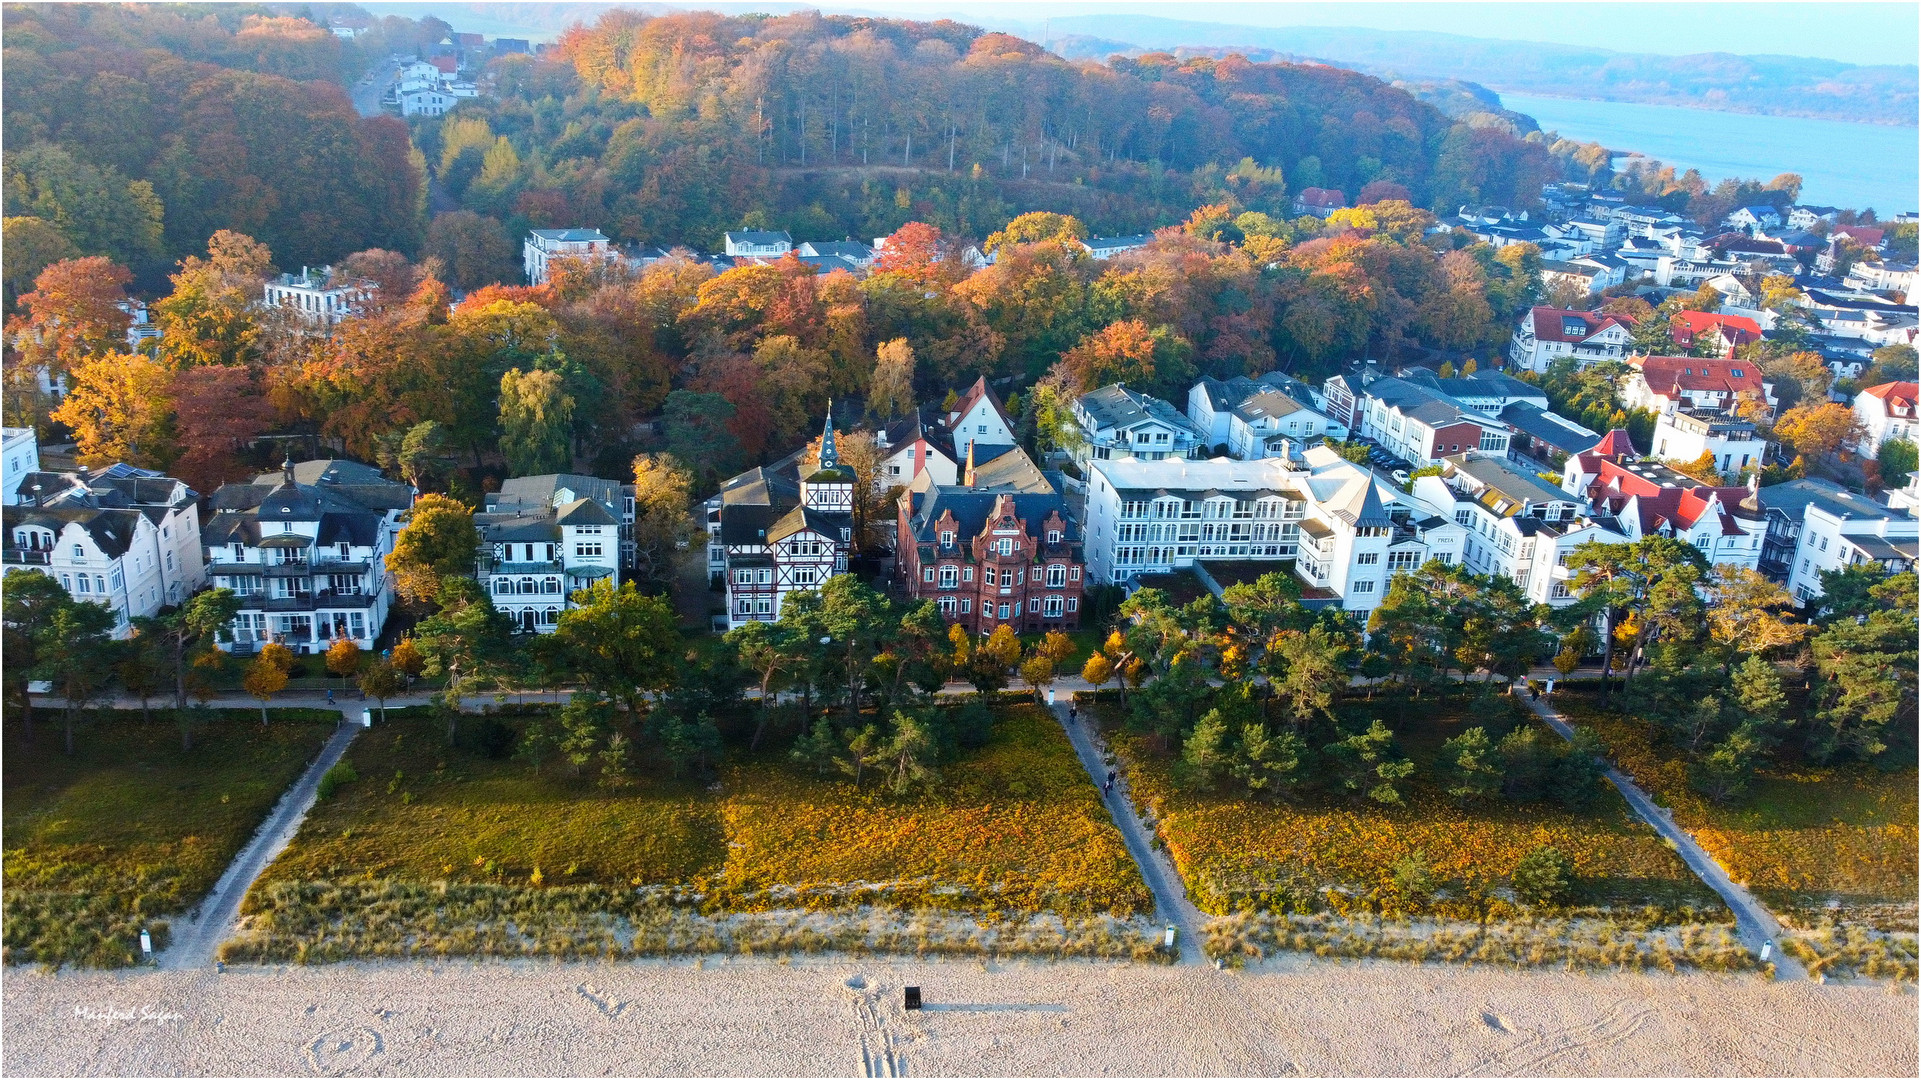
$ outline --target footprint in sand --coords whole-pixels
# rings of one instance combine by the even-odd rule
[[[306,1047],[306,1056],[315,1072],[322,1075],[338,1075],[362,1069],[384,1050],[384,1043],[379,1033],[366,1026],[352,1026],[325,1032],[313,1039]]]
[[[610,1018],[617,1018],[628,1005],[627,1001],[619,999],[587,982],[576,986],[576,993],[591,1003],[604,1015]]]

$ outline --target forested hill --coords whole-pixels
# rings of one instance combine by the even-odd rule
[[[525,209],[563,205],[575,221],[596,218],[631,240],[709,245],[753,212],[808,236],[880,236],[913,216],[977,237],[1025,209],[1071,210],[1101,232],[1142,230],[1179,221],[1196,205],[1230,198],[1254,209],[1278,208],[1285,193],[1312,186],[1342,188],[1352,200],[1369,182],[1399,184],[1417,204],[1450,210],[1464,201],[1528,204],[1556,168],[1544,151],[1497,131],[1473,130],[1377,79],[1332,67],[1153,54],[1105,65],[1067,62],[1024,40],[962,25],[797,14],[778,18],[691,13],[656,18],[619,10],[563,36],[555,55],[572,67],[576,90],[527,66],[526,79],[508,79],[495,124],[541,177]],[[919,175],[877,173],[895,166]]]
[[[242,231],[268,244],[283,264],[320,263],[367,247],[414,249],[423,234],[424,179],[406,127],[398,118],[357,116],[343,86],[365,68],[370,50],[395,45],[412,49],[411,36],[445,30],[404,20],[382,20],[400,34],[349,45],[309,20],[277,15],[256,5],[9,5],[4,9],[5,213],[11,219],[35,217],[53,224],[73,254],[110,256],[151,280],[185,254],[203,251],[210,233],[223,228]]]
[[[790,228],[799,238],[879,237],[914,219],[978,240],[1024,210],[1074,212],[1098,233],[1137,232],[1182,221],[1196,205],[1227,201],[1248,209],[1283,210],[1302,187],[1340,187],[1352,201],[1365,189],[1446,211],[1466,202],[1528,205],[1557,167],[1542,147],[1464,125],[1378,79],[1331,67],[1152,54],[1108,64],[1067,62],[1023,40],[950,22],[690,13],[655,17],[619,10],[569,32],[547,57],[504,57],[489,68],[498,94],[467,102],[449,119],[359,118],[344,91],[375,59],[437,40],[449,28],[436,20],[376,19],[357,41],[336,39],[298,8],[243,5],[8,5],[5,9],[5,215],[44,220],[34,258],[102,254],[131,267],[148,287],[221,228],[264,241],[282,268],[327,262],[368,247],[441,254],[456,284],[468,288],[512,273],[513,240],[528,226],[595,225],[627,241],[718,248],[721,231],[750,224]],[[429,228],[425,175],[469,211]]]

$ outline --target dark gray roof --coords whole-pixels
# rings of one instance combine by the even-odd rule
[[[1191,421],[1171,404],[1163,400],[1127,389],[1123,384],[1113,384],[1082,395],[1077,404],[1101,427],[1127,428],[1151,419],[1181,431],[1197,434]]]
[[[725,237],[728,242],[748,244],[757,246],[770,245],[781,242],[791,243],[791,234],[784,230],[777,231],[761,230],[736,230],[726,232]]]
[[[1845,518],[1878,520],[1904,517],[1901,512],[1824,479],[1810,477],[1759,488],[1759,502],[1764,510],[1797,521],[1803,520],[1808,506],[1816,505],[1829,513]]]
[[[1064,499],[1057,493],[1017,493],[985,491],[960,487],[938,486],[923,494],[913,494],[909,528],[916,540],[930,543],[938,540],[934,526],[944,513],[951,512],[957,521],[957,540],[964,544],[980,532],[1003,497],[1012,498],[1014,515],[1025,521],[1027,534],[1035,539],[1044,539],[1044,524],[1050,514],[1058,512],[1064,523],[1064,540],[1071,543],[1079,540],[1078,527],[1069,514]]]
[[[623,503],[623,491],[620,482],[579,474],[543,474],[532,476],[511,478],[503,482],[499,491],[488,496],[487,508],[506,510],[518,505],[530,508],[539,507],[553,509],[577,499],[592,499],[618,519]],[[562,497],[571,492],[571,498]]]
[[[1526,434],[1560,452],[1572,455],[1590,450],[1600,442],[1601,436],[1573,422],[1541,409],[1530,402],[1516,401],[1505,406],[1499,415],[1501,420],[1515,430]]]
[[[85,506],[74,506],[58,508],[37,508],[30,506],[10,505],[3,508],[6,531],[3,544],[9,549],[14,549],[13,528],[23,525],[37,525],[51,530],[57,536],[70,524],[75,524],[87,532],[95,545],[109,558],[117,558],[125,554],[131,546],[141,515],[139,511],[127,509],[103,509]]]
[[[385,479],[376,469],[358,463],[325,459],[300,463],[292,468],[294,483],[288,483],[283,472],[262,473],[252,484],[225,484],[215,491],[209,501],[215,512],[203,531],[202,542],[210,545],[234,542],[256,544],[261,536],[258,521],[319,523],[321,543],[350,542],[363,547],[374,543],[386,513],[411,507],[414,493],[408,485]]]

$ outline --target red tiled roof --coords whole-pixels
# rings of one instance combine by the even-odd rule
[[[451,56],[433,56],[427,61],[442,72],[450,75],[456,73],[458,65],[456,57]]]
[[[1606,457],[1629,455],[1634,453],[1629,434],[1626,430],[1617,428],[1609,431],[1598,444],[1588,452]]]
[[[1695,337],[1716,326],[1721,326],[1723,337],[1736,346],[1760,340],[1761,329],[1756,321],[1748,317],[1725,315],[1705,312],[1681,311],[1674,314],[1670,321],[1671,339],[1682,346],[1691,346]]]
[[[1921,398],[1921,383],[1896,381],[1877,385],[1865,389],[1863,393],[1882,400],[1888,415],[1911,417],[1915,415],[1917,398]]]
[[[1878,247],[1882,242],[1886,232],[1882,228],[1858,225],[1836,226],[1832,231],[1833,236],[1849,236],[1861,244],[1871,247]]]
[[[1702,358],[1665,356],[1644,356],[1630,359],[1629,363],[1641,371],[1651,391],[1659,395],[1671,397],[1678,391],[1721,391],[1732,395],[1741,392],[1763,393],[1763,382],[1759,368],[1755,363],[1721,358],[1706,359]]]
[[[1536,338],[1543,341],[1576,342],[1585,340],[1613,325],[1626,329],[1631,327],[1631,321],[1624,316],[1594,312],[1565,310],[1549,306],[1536,306],[1530,312]],[[1577,319],[1587,328],[1579,335],[1566,334],[1563,323]]]
[[[1328,209],[1343,208],[1347,205],[1344,193],[1338,189],[1330,189],[1315,187],[1311,187],[1301,190],[1296,201],[1305,206]]]
[[[956,418],[966,416],[983,397],[988,399],[1011,431],[1014,425],[1008,417],[1003,402],[982,375],[959,400],[955,408],[950,415]]]
[[[1668,487],[1633,472],[1615,461],[1603,461],[1599,477],[1590,485],[1590,495],[1617,516],[1625,512],[1629,499],[1634,500],[1641,530],[1644,535],[1670,524],[1684,531],[1693,529],[1706,513],[1715,512],[1719,514],[1722,535],[1740,535],[1743,531],[1733,519],[1732,512],[1750,492],[1745,488],[1704,485]]]

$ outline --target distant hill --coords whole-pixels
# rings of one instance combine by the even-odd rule
[[[1104,58],[1111,54],[1190,47],[1296,59],[1316,58],[1394,81],[1465,80],[1507,91],[1894,125],[1915,125],[1920,99],[1921,70],[1913,65],[1862,66],[1821,59],[1780,55],[1744,56],[1722,53],[1668,56],[1541,43],[1507,41],[1425,32],[1319,27],[1260,27],[1116,14],[1051,19],[1049,45],[1070,58]]]

